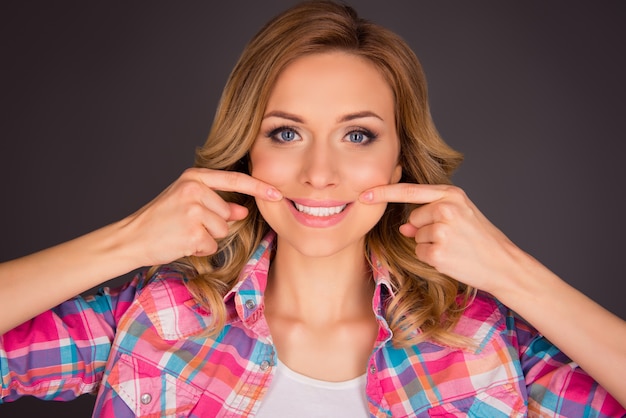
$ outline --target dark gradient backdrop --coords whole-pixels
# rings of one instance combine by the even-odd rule
[[[422,61],[429,80],[433,116],[445,140],[466,154],[466,161],[455,178],[487,216],[513,240],[575,286],[618,315],[626,318],[623,290],[626,178],[623,169],[626,55],[626,15],[623,2],[542,2],[458,1],[352,1],[362,15],[395,30],[409,42]],[[16,2],[0,5],[1,73],[0,83],[1,129],[0,261],[14,258],[77,236],[132,213],[159,193],[192,163],[194,150],[206,137],[221,89],[243,46],[266,20],[293,2],[276,0],[261,2],[131,2]],[[72,403],[44,403],[29,398],[0,407],[0,416],[89,416],[94,397],[85,396]]]

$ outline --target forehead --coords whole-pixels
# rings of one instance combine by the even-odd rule
[[[307,104],[311,105],[323,103],[327,106],[340,107],[344,106],[353,107],[361,103],[361,106],[372,107],[393,112],[393,91],[379,69],[371,61],[358,55],[342,51],[321,52],[303,56],[291,62],[279,75],[272,89],[268,103],[268,109],[282,105],[293,106],[297,105],[306,108]]]

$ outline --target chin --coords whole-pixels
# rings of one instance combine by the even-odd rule
[[[359,236],[355,236],[351,239],[344,234],[342,237],[338,237],[333,234],[317,234],[313,233],[294,237],[294,233],[282,234],[277,230],[278,242],[278,246],[284,246],[289,247],[289,252],[293,251],[305,257],[314,258],[323,258],[332,257],[341,254],[348,254],[352,253],[359,257],[363,255],[365,239],[363,235]]]

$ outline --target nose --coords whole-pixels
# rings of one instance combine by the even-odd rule
[[[301,181],[317,189],[321,189],[334,186],[338,184],[338,157],[326,141],[312,141],[311,145],[307,150],[303,158],[301,174]]]

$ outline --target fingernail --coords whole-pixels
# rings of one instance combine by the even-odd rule
[[[281,200],[283,196],[282,195],[277,189],[273,188],[269,188],[267,191],[267,195],[270,199],[275,200]]]
[[[373,192],[369,191],[368,192],[364,192],[361,196],[361,200],[367,202],[369,202],[373,200]]]

